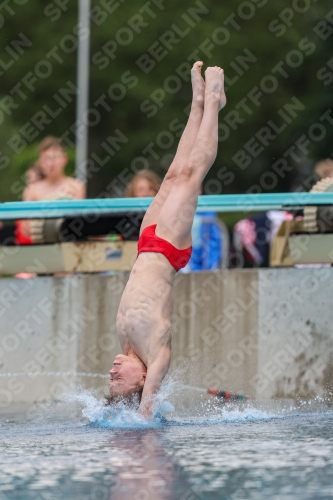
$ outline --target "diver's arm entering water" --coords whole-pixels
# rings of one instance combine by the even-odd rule
[[[142,397],[139,409],[139,413],[149,418],[153,417],[152,412],[152,407],[154,396],[159,390],[163,381],[163,380],[167,373],[170,365],[171,355],[171,350],[170,346],[166,346],[161,348],[158,358],[151,363],[148,368],[145,383],[143,390]]]

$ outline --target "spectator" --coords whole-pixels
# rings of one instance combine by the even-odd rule
[[[294,219],[291,213],[284,211],[270,210],[239,221],[233,228],[233,242],[238,260],[243,261],[243,267],[269,267],[269,262],[270,248],[277,231],[283,221]],[[315,175],[318,179],[318,181],[329,177],[333,177],[333,162],[330,158],[319,161],[315,166],[314,171]]]
[[[16,244],[22,245],[31,245],[33,242],[29,234],[29,226],[27,220],[17,220],[15,223],[15,240]],[[44,179],[44,175],[38,167],[37,163],[33,163],[27,170],[25,175],[26,179],[26,187],[31,186],[31,185]],[[24,279],[28,279],[36,276],[34,273],[22,272],[15,275],[16,278]]]
[[[35,162],[29,166],[25,173],[26,185],[27,186],[28,186],[43,179],[44,179],[45,175],[43,173],[39,168],[37,162]]]
[[[190,260],[186,266],[180,271],[186,273],[196,271],[215,270],[222,267],[222,261],[223,253],[228,251],[228,239],[227,230],[224,230],[223,226],[215,212],[201,212],[197,211],[194,217],[192,229],[192,255]],[[226,268],[227,265],[227,259],[224,259]],[[199,194],[202,195],[202,186]]]
[[[40,144],[38,149],[39,155],[36,168],[42,173],[42,179],[29,184],[25,189],[22,197],[23,201],[38,201],[60,199],[84,199],[86,194],[85,185],[79,180],[65,175],[64,170],[68,160],[66,153],[60,140],[52,136],[47,136]],[[22,221],[21,231],[25,237],[30,237],[31,220]]]
[[[44,177],[42,173],[39,169],[36,163],[34,164],[33,164],[29,167],[28,168],[25,173],[26,185],[29,185],[36,181],[40,180]],[[0,220],[0,230],[4,228],[4,224]],[[17,230],[17,226],[20,221],[17,221],[16,226]],[[4,241],[3,240],[0,236],[0,241]]]
[[[161,183],[161,179],[153,172],[149,170],[144,169],[135,175],[130,182],[125,192],[125,197],[154,197],[159,190]]]
[[[241,220],[237,222],[233,229],[233,244],[236,254],[235,254],[237,265],[234,267],[268,267],[269,263],[270,247],[277,231],[281,223],[285,220],[293,220],[292,214],[286,211],[270,210]]]
[[[333,162],[331,159],[327,158],[327,159],[322,160],[317,163],[316,164],[314,168],[314,172],[318,180],[329,177],[333,177]]]
[[[223,230],[222,225],[215,212],[197,212],[195,215],[192,230],[192,255],[190,260],[186,266],[180,272],[187,272],[211,270],[216,270],[222,267],[222,259],[224,248],[227,252],[228,242],[224,241],[224,240],[228,239],[227,232]]]
[[[37,164],[44,178],[27,186],[23,194],[23,201],[40,201],[50,199],[59,199],[63,198],[70,199],[84,199],[86,195],[85,186],[81,181],[65,175],[64,170],[68,160],[66,153],[60,140],[52,136],[47,136],[38,147],[39,157]]]
[[[15,224],[15,240],[17,244],[32,244],[33,242],[29,235],[29,227],[26,221],[22,220],[18,220]],[[28,187],[44,179],[45,176],[36,163],[33,163],[27,170],[25,175],[26,179],[26,186]]]

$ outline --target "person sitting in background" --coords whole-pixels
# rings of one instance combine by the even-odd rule
[[[314,168],[314,172],[319,181],[320,180],[325,178],[332,177],[333,179],[333,160],[327,158],[316,163],[315,167]]]
[[[43,179],[45,177],[39,169],[37,164],[33,162],[28,168],[25,173],[22,177],[23,179],[25,176],[25,182],[26,186]],[[18,237],[18,233],[20,233],[20,228],[21,224],[19,224],[23,221],[16,221],[15,226],[15,230],[16,236],[15,238],[17,243],[27,243],[27,241],[20,241],[21,236],[19,235]],[[0,230],[4,228],[4,224],[0,221]],[[24,240],[26,239],[24,235],[22,233],[22,237]],[[29,240],[29,244],[30,242],[30,238],[28,238]]]
[[[293,216],[291,213],[279,210],[270,210],[239,221],[233,228],[233,244],[236,252],[237,260],[241,260],[243,264],[241,267],[269,267],[269,262],[270,248],[274,238],[282,222],[286,220],[292,220]],[[317,162],[314,168],[315,175],[319,181],[325,178],[333,178],[333,161],[329,158]]]
[[[146,169],[143,169],[133,177],[128,186],[125,192],[125,197],[155,197],[158,192],[161,185],[161,180],[158,175],[151,171]]]
[[[27,220],[17,220],[15,223],[15,243],[18,245],[30,245],[34,243],[31,237],[28,233],[29,228]],[[30,186],[35,183],[41,181],[44,177],[44,175],[36,163],[29,166],[25,174],[26,186]],[[15,275],[16,278],[24,279],[28,279],[36,276],[35,273],[26,272],[22,272]]]
[[[222,267],[223,246],[227,253],[228,241],[227,230],[224,231],[222,225],[218,219],[217,213],[213,212],[203,212],[197,211],[194,217],[192,229],[192,254],[188,263],[180,272],[186,273],[196,271],[215,270]],[[203,191],[201,186],[199,193],[201,196]],[[226,258],[224,267],[228,266]]]
[[[32,244],[33,242],[27,230],[27,225],[26,221],[22,220],[17,220],[15,224],[15,240],[17,244]],[[28,187],[44,179],[44,174],[39,168],[37,163],[33,163],[35,164],[30,165],[27,170],[25,174],[26,182],[26,186]]]
[[[35,162],[29,166],[25,173],[26,186],[28,186],[34,183],[42,180],[45,176],[41,170],[40,169],[37,162]]]
[[[192,253],[191,258],[187,265],[180,271],[184,273],[198,271],[212,270],[213,271],[222,267],[223,243],[223,239],[227,237],[223,231],[217,215],[215,212],[197,212],[194,218],[192,229]]]
[[[40,144],[38,149],[39,157],[37,164],[39,169],[43,173],[44,178],[34,183],[27,186],[23,193],[23,201],[41,201],[49,199],[84,199],[86,195],[85,185],[79,179],[75,179],[64,174],[64,170],[67,164],[68,160],[65,150],[60,140],[52,136],[47,136]]]
[[[37,162],[38,170],[44,175],[42,179],[27,186],[24,191],[22,197],[23,201],[36,201],[66,199],[84,199],[86,195],[86,189],[84,183],[78,179],[75,179],[64,174],[64,170],[68,162],[68,158],[60,140],[52,136],[47,136],[40,144],[38,148],[39,157]],[[31,233],[31,221],[24,220],[21,227],[23,233],[26,237],[30,237]]]
[[[271,210],[240,220],[236,223],[233,229],[233,246],[236,253],[235,258],[237,265],[234,267],[269,267],[269,263],[270,247],[277,231],[284,220],[293,220],[293,215],[287,211]]]

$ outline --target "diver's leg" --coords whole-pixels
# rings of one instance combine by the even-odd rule
[[[194,63],[191,72],[191,77],[193,93],[191,108],[187,124],[180,139],[176,154],[171,164],[158,192],[147,211],[143,220],[141,227],[141,232],[146,227],[157,223],[161,210],[177,178],[182,167],[187,160],[193,147],[203,116],[204,106],[204,100],[205,84],[201,74],[201,68],[203,63],[201,61]]]
[[[191,246],[191,229],[197,205],[199,190],[203,180],[216,157],[218,141],[218,112],[227,103],[224,91],[224,78],[223,69],[216,67],[209,67],[205,73],[206,85],[204,107],[204,113],[195,143],[189,156],[186,160],[174,185],[162,209],[157,223],[156,234],[170,242],[176,247],[181,249]]]

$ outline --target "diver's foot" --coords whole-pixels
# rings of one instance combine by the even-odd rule
[[[196,102],[200,103],[202,105],[204,104],[205,94],[205,82],[201,74],[201,70],[203,63],[202,61],[199,61],[195,62],[191,70],[191,78],[193,94],[193,101]]]
[[[226,103],[226,98],[224,90],[224,74],[223,70],[219,67],[208,67],[205,72],[205,78],[206,82],[205,91],[205,99],[209,102],[213,102],[218,104],[218,110],[222,109]]]

